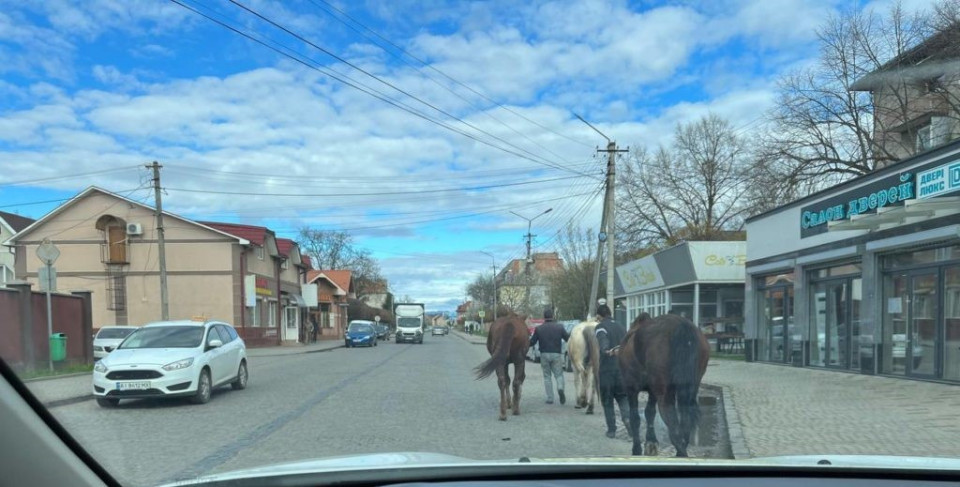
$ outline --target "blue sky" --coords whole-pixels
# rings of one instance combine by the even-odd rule
[[[463,296],[463,285],[491,264],[480,249],[496,253],[498,265],[520,254],[526,223],[509,211],[530,215],[554,208],[534,224],[538,250],[554,250],[552,237],[567,223],[596,228],[600,206],[594,192],[602,163],[593,150],[604,141],[572,115],[580,113],[625,147],[648,146],[667,141],[674,126],[713,111],[748,132],[774,102],[776,77],[811,63],[816,54],[815,29],[841,2],[737,0],[707,2],[591,1],[512,2],[372,1],[365,2],[236,0],[245,6],[341,58],[337,60],[226,0],[182,1],[259,39],[287,47],[320,69],[334,71],[434,120],[426,121],[291,60],[166,0],[0,2],[0,209],[38,218],[56,205],[29,203],[68,198],[91,183],[151,203],[143,165],[155,159],[164,163],[165,207],[191,218],[264,224],[289,237],[302,225],[348,229],[379,258],[395,292],[423,300],[435,309],[451,309]],[[531,181],[524,185],[471,190],[463,189]],[[203,193],[212,190],[244,195]]]

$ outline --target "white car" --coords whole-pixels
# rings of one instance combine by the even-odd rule
[[[213,321],[166,321],[146,325],[133,332],[108,356],[96,362],[92,378],[94,396],[101,407],[117,406],[121,398],[190,397],[193,402],[200,404],[209,402],[213,388],[229,383],[236,390],[247,388],[248,372],[245,344],[231,325]]]
[[[100,359],[107,356],[111,352],[131,333],[140,327],[131,326],[107,326],[100,329],[93,339],[93,353],[95,359]]]

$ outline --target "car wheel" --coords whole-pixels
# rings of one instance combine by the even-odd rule
[[[191,399],[191,402],[198,404],[205,404],[209,402],[212,394],[212,385],[209,370],[203,369],[198,379],[198,385],[196,393]]]
[[[378,345],[378,341],[374,341],[374,344],[372,344],[376,347]]]
[[[230,384],[234,390],[242,390],[247,387],[248,375],[247,365],[245,361],[241,361],[238,370],[237,379]]]
[[[117,407],[119,403],[119,399],[109,398],[97,398],[96,401],[99,406],[103,408],[112,408]]]

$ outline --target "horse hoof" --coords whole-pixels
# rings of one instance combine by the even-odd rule
[[[592,407],[588,407],[585,413],[585,414],[589,415],[593,415],[594,413],[593,409]]]
[[[515,416],[519,416],[520,414],[520,412],[518,411],[513,411],[512,415],[513,414]]]
[[[499,419],[501,421],[506,421],[507,419],[505,415],[504,416],[500,416]]]
[[[658,445],[655,443],[647,442],[644,449],[645,450],[644,455],[649,456],[658,456]]]
[[[641,445],[635,444],[632,449],[632,455],[635,456],[643,455],[642,448],[641,450],[640,446]]]

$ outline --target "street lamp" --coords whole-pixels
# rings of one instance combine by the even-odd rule
[[[479,252],[491,257],[492,261],[493,278],[492,282],[493,286],[493,313],[492,320],[496,322],[497,314],[497,303],[496,280],[496,275],[495,256],[489,252],[483,251]]]

